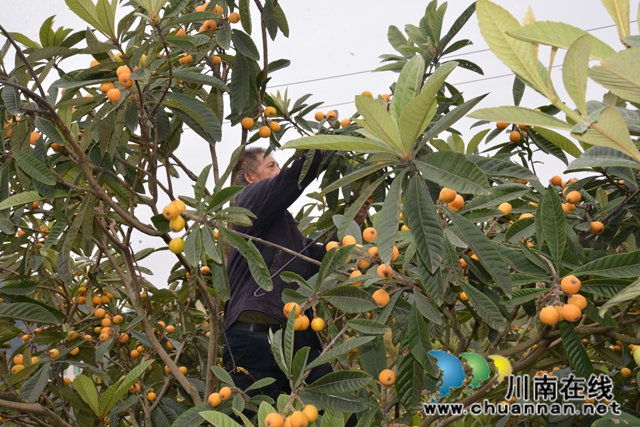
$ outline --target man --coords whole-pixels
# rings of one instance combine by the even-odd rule
[[[290,392],[289,382],[274,360],[268,336],[269,330],[275,331],[282,328],[286,322],[283,311],[282,291],[286,288],[297,288],[296,284],[283,282],[277,273],[273,278],[274,289],[268,293],[259,287],[251,275],[246,259],[233,247],[230,252],[228,263],[231,297],[225,308],[225,332],[227,341],[223,347],[223,361],[237,386],[245,389],[259,379],[269,377],[277,379],[274,383],[261,389],[261,393],[268,395],[276,401],[281,391]],[[321,261],[326,252],[322,244],[314,244],[303,250],[312,240],[303,236],[297,226],[297,222],[287,209],[301,196],[304,190],[328,164],[333,152],[327,153],[317,150],[303,181],[298,185],[305,160],[304,156],[292,162],[291,166],[281,171],[277,161],[271,156],[264,157],[265,149],[252,147],[245,150],[245,156],[235,184],[247,186],[236,199],[236,206],[247,208],[257,216],[251,227],[233,227],[238,231],[257,237]],[[256,243],[272,275],[287,264],[283,271],[292,271],[307,279],[317,273],[318,266],[277,249]],[[306,346],[310,347],[309,362],[317,357],[323,349],[315,331],[296,331],[294,341],[295,351]],[[330,364],[324,364],[312,370],[306,381],[310,383],[332,371]],[[359,212],[357,222],[362,223],[366,215],[366,206]]]

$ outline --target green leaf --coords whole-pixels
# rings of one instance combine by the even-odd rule
[[[41,368],[31,377],[22,384],[19,391],[19,395],[23,398],[31,402],[36,402],[43,392],[48,384],[51,372],[51,367],[49,362],[43,364]]]
[[[356,331],[361,333],[370,335],[377,334],[383,334],[390,331],[389,327],[382,323],[367,319],[352,319],[347,321],[347,325],[352,329]]]
[[[549,45],[559,48],[567,49],[579,38],[586,35],[589,39],[591,46],[590,55],[592,58],[602,60],[615,53],[615,50],[603,42],[582,29],[570,25],[562,22],[540,21],[515,29],[511,30],[508,34],[516,39],[537,44]]]
[[[291,374],[291,380],[296,388],[297,387],[300,386],[303,380],[304,368],[307,362],[309,354],[310,347],[303,347],[295,353],[292,363]]]
[[[75,13],[79,17],[86,22],[92,27],[96,29],[105,35],[110,37],[110,35],[101,24],[98,18],[98,15],[96,7],[92,0],[65,0],[65,2],[71,11]]]
[[[387,111],[385,107],[382,103],[364,95],[356,95],[355,100],[356,108],[364,119],[366,128],[376,135],[380,139],[390,146],[394,148],[404,156],[408,156],[410,151],[405,150],[398,125],[396,121]]]
[[[568,49],[564,60],[562,69],[565,88],[581,114],[586,117],[588,114],[586,104],[586,95],[588,76],[589,59],[591,47],[591,35],[583,35],[574,41]]]
[[[439,310],[438,307],[431,298],[422,294],[418,291],[414,290],[415,305],[418,310],[422,315],[425,318],[436,324],[441,325],[443,324],[442,315]]]
[[[235,386],[235,384],[232,378],[226,370],[216,365],[212,365],[211,369],[214,375],[221,381],[226,384],[230,386]]]
[[[20,320],[27,322],[34,322],[40,324],[60,324],[60,322],[51,312],[44,310],[40,305],[23,302],[10,303],[6,302],[0,304],[0,318]]]
[[[141,375],[146,372],[147,368],[153,363],[153,360],[146,360],[137,365],[127,373],[126,377],[122,381],[111,386],[101,396],[99,407],[99,411],[101,415],[107,415],[112,408],[117,402],[117,401],[128,393],[131,386],[136,383]]]
[[[410,352],[405,355],[399,357],[397,371],[396,389],[398,397],[404,408],[408,411],[413,411],[421,403],[421,393],[423,388],[424,374],[423,368],[414,358]],[[402,344],[407,344],[407,339]],[[402,348],[406,347],[403,345]]]
[[[632,48],[618,52],[612,55],[603,60],[600,66],[595,66],[589,69],[589,77],[596,81],[616,95],[626,100],[637,103],[640,102],[640,63],[640,48]]]
[[[441,186],[450,188],[460,193],[467,194],[490,194],[491,188],[484,173],[477,165],[467,158],[467,155],[450,151],[427,153],[414,163],[425,179],[435,182]]]
[[[347,313],[361,313],[377,309],[377,305],[371,296],[366,292],[356,287],[350,286],[339,286],[328,291],[322,294],[322,297],[326,299],[330,304]]]
[[[13,154],[17,164],[27,175],[36,181],[46,185],[55,185],[56,181],[55,177],[47,167],[37,159],[34,157],[21,151],[15,150]]]
[[[277,3],[275,7],[275,12],[277,20],[277,23],[278,27],[285,37],[289,38],[289,26],[286,17],[280,3]],[[272,38],[275,39],[275,36]]]
[[[274,4],[272,0],[266,0],[262,9],[262,21],[268,32],[271,39],[275,40],[277,34],[278,26],[278,21],[275,15],[275,9]]]
[[[345,419],[344,414],[340,412],[332,409],[328,409],[323,415],[320,427],[345,427]]]
[[[250,0],[239,0],[239,11],[241,19],[241,23],[243,28],[246,32],[246,33],[251,34],[252,30],[252,26],[250,10]]]
[[[507,11],[501,7],[487,0],[478,0],[476,4],[476,11],[481,33],[493,53],[506,65],[519,76],[532,85],[538,91],[544,94],[552,95],[547,88],[538,66],[539,62],[533,44],[515,39],[508,34],[520,28],[518,21]],[[525,121],[507,120],[512,123],[528,123]],[[475,115],[484,110],[480,110],[471,117],[481,118]]]
[[[275,382],[275,378],[264,378],[257,380],[244,390],[246,392],[253,390],[258,390],[269,385],[270,385]]]
[[[608,107],[603,109],[595,123],[592,123],[590,128],[585,133],[578,133],[572,132],[571,135],[580,141],[593,145],[612,148],[618,150],[640,162],[640,153],[634,144],[632,140],[625,122],[619,111],[613,107]]]
[[[20,95],[17,88],[11,87],[12,86],[3,85],[2,92],[2,99],[5,106],[10,114],[15,116],[20,114]],[[8,80],[13,83],[19,83],[15,77],[12,77]]]
[[[607,415],[604,417],[595,421],[590,427],[614,427],[629,426],[640,425],[640,418],[631,415],[621,411],[619,415]]]
[[[217,264],[221,264],[222,260],[215,244],[215,237],[213,232],[209,226],[206,225],[202,227],[202,241],[204,250],[207,255]]]
[[[630,27],[629,0],[602,0],[602,2],[616,24],[620,38],[626,37],[630,35]]]
[[[210,423],[215,427],[241,427],[239,424],[227,415],[221,412],[213,410],[208,411],[204,411],[200,412],[200,416]]]
[[[406,168],[394,178],[390,186],[389,190],[386,195],[382,209],[377,215],[377,227],[378,231],[377,244],[380,259],[383,264],[390,265],[393,248],[395,244],[396,237],[398,230],[400,210],[401,208],[401,188],[405,175]]]
[[[411,309],[408,320],[407,330],[409,347],[413,356],[430,375],[437,375],[437,371],[432,365],[427,354],[431,349],[429,329],[424,317],[420,314],[414,305]]]
[[[455,226],[460,230],[466,241],[473,251],[479,258],[480,262],[502,290],[509,298],[511,295],[511,282],[509,269],[499,252],[489,238],[474,224],[462,216],[454,212],[449,211],[447,214]]]
[[[478,210],[486,208],[495,208],[504,202],[515,200],[529,193],[531,189],[525,185],[512,183],[514,184],[505,184],[492,187],[492,191],[490,195],[481,195],[474,198],[467,202],[461,212],[464,213],[475,210]]]
[[[473,136],[468,145],[467,146],[466,153],[470,155],[474,154],[482,140],[485,136],[490,130],[491,129],[486,129],[482,131]]]
[[[548,292],[548,288],[526,288],[513,291],[512,298],[510,299],[506,299],[504,298],[500,300],[500,303],[507,306],[513,306],[520,305],[533,300],[538,296]]]
[[[241,237],[224,227],[220,227],[220,232],[229,243],[239,251],[242,256],[246,258],[253,278],[261,288],[268,292],[273,289],[273,283],[270,276],[269,271],[259,251],[251,241],[246,241]]]
[[[230,86],[231,96],[231,104],[233,109],[238,112],[243,112],[245,109],[249,100],[252,83],[252,70],[253,68],[246,57],[239,52],[237,52],[234,60],[233,69]]]
[[[551,130],[540,127],[536,127],[535,129],[531,129],[527,132],[534,135],[538,134],[572,156],[577,158],[581,156],[582,152],[578,149],[572,141],[564,136]]]
[[[468,115],[468,117],[485,120],[493,122],[504,121],[511,123],[517,123],[563,130],[571,130],[574,126],[547,114],[522,107],[508,106],[502,107],[494,107],[477,110]]]
[[[589,378],[594,372],[593,367],[590,361],[590,357],[582,345],[579,338],[570,322],[563,321],[559,323],[562,343],[571,365],[576,372],[578,377]]]
[[[355,395],[351,394],[342,395],[336,394],[332,395],[328,394],[319,394],[302,392],[300,396],[303,401],[305,401],[308,395],[312,401],[314,399],[321,402],[321,406],[325,407],[329,409],[343,413],[357,413],[368,409],[370,404],[368,400],[358,399]]]
[[[349,258],[354,248],[353,244],[348,246],[333,249],[326,253],[320,266],[316,283],[317,288],[319,288],[328,276],[334,272],[338,268],[345,264],[345,263]]]
[[[341,344],[335,346],[329,350],[324,352],[311,362],[306,365],[306,370],[312,369],[325,363],[337,359],[338,357],[348,353],[355,348],[357,348],[373,340],[376,336],[367,336],[365,337],[360,337],[351,339]]]
[[[535,229],[534,218],[524,218],[514,222],[507,230],[503,239],[508,242],[518,242],[523,238],[527,238],[535,234]]]
[[[195,228],[190,232],[185,241],[184,246],[184,255],[186,259],[192,267],[196,267],[199,263],[201,255],[202,249],[202,242],[200,230],[199,228]]]
[[[439,215],[433,202],[427,191],[425,182],[416,174],[410,181],[404,198],[406,219],[418,251],[422,260],[427,268],[431,273],[435,272],[442,263],[445,243],[443,230]]]
[[[437,122],[430,127],[425,134],[424,139],[426,141],[431,141],[436,136],[442,132],[445,132],[451,126],[463,117],[479,102],[486,97],[486,93],[485,95],[481,95],[465,102],[447,113],[443,116],[439,118]],[[457,150],[461,152],[464,150]]]
[[[477,313],[490,327],[499,331],[503,331],[505,324],[505,319],[501,314],[500,310],[493,301],[493,300],[479,290],[463,281],[462,287],[469,299],[469,303]]]
[[[617,278],[631,278],[640,276],[640,251],[609,255],[588,263],[572,271],[575,276],[588,276],[593,275],[602,277]]]
[[[524,82],[517,76],[514,79],[514,81],[512,91],[515,106],[519,106],[525,91],[526,86]]]
[[[174,79],[182,80],[186,82],[206,85],[220,89],[226,92],[229,92],[229,89],[226,84],[216,77],[201,73],[197,72],[183,71],[178,71],[174,70],[172,74]],[[162,73],[160,74],[168,76],[168,73]],[[180,36],[179,38],[184,36]]]
[[[437,68],[425,83],[425,87],[419,95],[414,98],[402,109],[398,122],[404,153],[411,153],[416,139],[425,129],[431,121],[435,114],[437,109],[437,102],[436,97],[445,80],[448,76],[457,66],[457,62],[449,62]]]
[[[91,379],[85,375],[78,375],[73,381],[73,387],[80,396],[91,408],[97,416],[100,416],[98,397],[98,394],[95,385]]]
[[[30,48],[36,49],[40,49],[42,47],[38,43],[32,40],[26,36],[20,33],[9,32],[10,36],[11,35],[16,42],[21,43],[27,47]]]
[[[211,408],[208,402],[204,402],[200,404],[190,408],[184,412],[172,423],[171,427],[197,427],[201,425],[205,420],[200,416],[200,412],[204,411]]]
[[[444,51],[448,44],[463,27],[470,18],[475,12],[476,8],[475,2],[472,2],[461,14],[455,21],[449,30],[446,35],[439,40],[439,47],[440,51]]]
[[[250,36],[243,32],[234,28],[232,31],[232,41],[234,45],[238,52],[247,57],[256,61],[260,61],[260,55],[258,50]]]
[[[403,67],[397,82],[394,94],[391,100],[390,112],[394,118],[399,119],[404,108],[420,91],[423,82],[425,70],[425,61],[420,55],[416,55],[408,62]]]
[[[116,8],[110,4],[108,0],[98,0],[96,9],[97,13],[97,18],[102,25],[105,30],[107,30],[107,34],[112,40],[116,40],[115,29],[115,20]]]
[[[284,149],[320,149],[342,151],[369,152],[371,153],[380,152],[396,154],[396,150],[382,141],[378,141],[355,137],[339,135],[316,135],[312,136],[299,138],[288,142],[281,147]]]
[[[357,391],[364,388],[372,381],[372,377],[367,372],[356,370],[346,370],[342,371],[335,371],[325,375],[315,381],[310,385],[305,387],[305,390],[309,392],[325,394],[342,394]]]
[[[603,317],[607,310],[621,303],[636,299],[640,296],[640,280],[634,282],[612,298],[607,301],[599,310],[599,315]]]
[[[580,156],[569,164],[569,169],[576,169],[594,167],[601,167],[605,168],[610,167],[627,167],[636,168],[640,167],[640,163],[634,159],[613,148],[603,147],[591,147]]]
[[[506,177],[518,179],[533,180],[538,180],[538,177],[528,169],[521,166],[508,160],[481,156],[471,154],[467,154],[467,158],[476,164],[486,176],[495,177]]]
[[[558,269],[562,260],[567,237],[566,234],[566,219],[561,202],[553,185],[550,184],[546,191],[540,204],[541,210],[541,216],[543,235],[548,247],[551,257]],[[538,236],[538,240],[541,241],[540,236]]]
[[[325,195],[331,192],[354,182],[362,178],[370,176],[375,172],[383,168],[392,165],[388,162],[381,164],[376,164],[367,166],[357,169],[353,172],[343,177],[338,180],[333,182],[322,190]],[[386,176],[387,174],[383,175]]]
[[[222,137],[220,121],[207,104],[189,96],[173,92],[170,92],[163,103],[163,105],[169,108],[188,124],[190,128],[200,135],[212,145],[217,141],[220,141]]]

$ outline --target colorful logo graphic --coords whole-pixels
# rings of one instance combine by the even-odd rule
[[[457,388],[463,385],[465,378],[464,368],[461,359],[465,360],[467,364],[472,370],[473,380],[471,383],[472,388],[478,387],[481,382],[489,378],[491,374],[491,370],[487,361],[484,357],[474,353],[461,353],[460,359],[449,353],[439,350],[431,350],[428,353],[437,359],[438,366],[442,373],[441,381],[439,390],[442,398],[446,396],[451,392],[451,388]],[[499,381],[512,374],[512,366],[508,359],[502,356],[496,355],[490,355],[489,357],[493,362],[499,375]]]

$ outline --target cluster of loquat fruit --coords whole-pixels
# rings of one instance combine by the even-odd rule
[[[513,125],[510,133],[509,134],[509,138],[510,142],[516,144],[520,142],[524,133],[521,132],[525,132],[530,129],[530,126],[523,124],[519,124],[517,125]],[[500,130],[504,130],[508,128],[510,124],[506,122],[497,121],[496,124],[496,128]],[[536,111],[540,111],[538,108]]]
[[[186,224],[185,220],[181,215],[186,212],[186,206],[184,202],[178,199],[174,200],[168,205],[163,208],[162,214],[165,219],[169,221],[169,227],[172,232],[179,232],[183,230]],[[169,242],[169,250],[174,253],[177,254],[183,251],[184,247],[184,242],[183,238],[180,237],[174,238]]]
[[[269,138],[272,134],[272,132],[279,132],[281,128],[280,123],[274,120],[268,120],[277,116],[277,111],[275,107],[271,106],[266,106],[263,111],[264,118],[263,119],[263,124],[258,130],[258,135],[263,138]],[[255,125],[255,120],[251,117],[246,117],[242,119],[241,124],[244,129],[249,130],[253,129]]]
[[[560,288],[564,293],[568,295],[566,304],[560,305],[550,305],[545,307],[540,311],[539,316],[540,321],[545,325],[554,326],[560,321],[575,322],[581,318],[582,312],[587,306],[587,302],[586,298],[578,293],[581,287],[581,282],[575,275],[570,275],[563,278],[560,283]]]

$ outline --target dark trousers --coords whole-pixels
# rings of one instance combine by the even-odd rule
[[[223,346],[223,361],[226,369],[230,374],[237,387],[244,390],[258,380],[268,377],[275,378],[275,382],[259,390],[248,392],[252,396],[258,394],[268,395],[276,401],[281,392],[291,393],[289,381],[277,364],[272,354],[267,332],[250,332],[230,329],[225,332],[231,353],[225,342]],[[310,330],[295,332],[294,345],[294,353],[306,346],[311,347],[308,358],[309,362],[317,358],[322,350],[322,348],[316,333]],[[333,371],[330,364],[326,363],[313,369],[306,380],[308,384]],[[243,368],[233,372],[232,354],[236,367]]]

